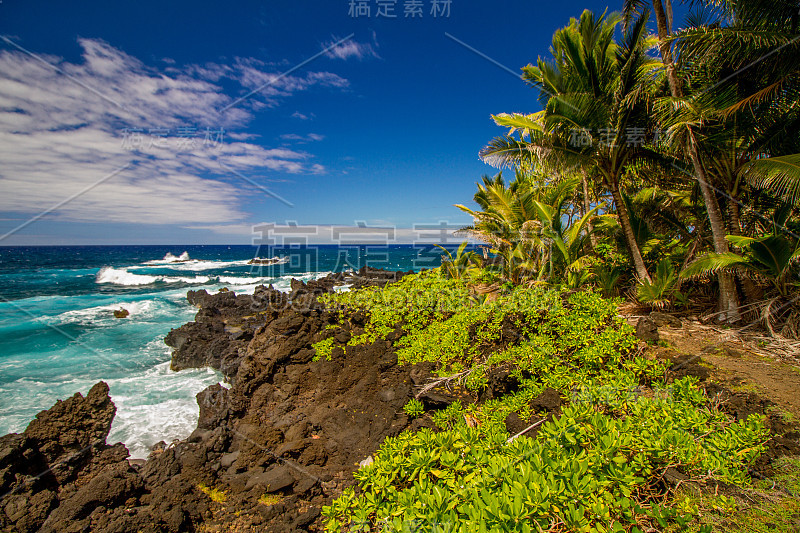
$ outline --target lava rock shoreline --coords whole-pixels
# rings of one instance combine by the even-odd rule
[[[508,371],[500,367],[487,372],[487,386],[477,396],[459,388],[430,387],[435,380],[432,363],[398,366],[392,341],[402,336],[402,328],[369,345],[334,347],[330,360],[314,361],[313,344],[323,339],[328,325],[339,324],[339,311],[324,308],[317,298],[339,286],[385,286],[408,273],[363,269],[357,273],[338,273],[305,283],[293,279],[290,294],[259,286],[252,296],[189,290],[187,300],[199,309],[194,321],[171,331],[164,340],[173,348],[172,369],[214,367],[226,377],[226,387],[216,383],[196,395],[200,413],[196,430],[186,439],[156,445],[147,460],[132,460],[123,443],[108,444],[106,440],[116,411],[105,382],[94,385],[84,398],[80,393],[39,413],[23,433],[0,436],[0,532],[180,532],[257,531],[284,532],[324,530],[320,510],[355,482],[352,475],[388,436],[432,426],[430,416],[409,420],[402,407],[417,393],[427,409],[442,409],[454,401],[481,402],[513,391],[520,385]],[[779,421],[779,415],[770,411],[766,421],[773,435],[768,449],[750,470],[754,478],[768,473],[775,458],[798,453],[797,428]],[[751,412],[767,412],[770,404],[752,393],[734,393],[715,383],[706,384],[707,395],[718,398],[722,409],[740,420]],[[338,346],[363,332],[368,317],[352,311],[335,331]],[[559,392],[548,388],[530,402],[531,410],[557,416],[562,406]],[[669,378],[692,374],[704,382],[709,372],[693,359],[674,359]],[[534,419],[524,420],[512,412],[504,422],[512,435],[530,426]]]
[[[408,274],[366,268],[354,273],[337,273],[306,283],[294,279],[289,294],[261,285],[252,296],[224,292],[188,291],[187,300],[199,308],[196,320],[169,332],[164,341],[173,348],[172,369],[211,367],[223,373],[228,386],[212,385],[197,395],[200,412],[197,428],[187,439],[156,445],[147,460],[131,460],[125,445],[105,443],[116,409],[103,382],[96,384],[84,397],[79,393],[39,414],[23,433],[0,436],[0,528],[4,531],[114,532],[253,531],[321,531],[320,509],[353,483],[352,472],[390,436],[423,423],[409,420],[402,408],[415,390],[432,376],[425,365],[399,367],[391,341],[381,339],[370,345],[335,350],[330,360],[313,361],[312,343],[321,340],[324,328],[339,318],[319,304],[317,297],[343,284],[355,288],[386,285]],[[366,317],[353,316],[347,329],[338,333],[341,342],[361,333]],[[425,401],[448,402],[434,390]]]

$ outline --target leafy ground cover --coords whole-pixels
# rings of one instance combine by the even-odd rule
[[[593,292],[513,287],[491,302],[473,295],[465,280],[445,278],[436,270],[408,276],[391,286],[327,295],[326,304],[337,311],[338,321],[326,330],[328,337],[315,344],[318,357],[329,357],[334,349],[348,349],[334,339],[340,329],[354,331],[346,345],[366,344],[385,338],[393,339],[400,364],[433,363],[442,383],[458,384],[477,394],[487,387],[489,377],[501,369],[518,385],[500,397],[467,404],[456,402],[441,410],[426,413],[438,427],[387,438],[371,463],[354,474],[358,484],[323,510],[329,531],[645,531],[651,527],[711,527],[699,524],[700,507],[678,497],[673,480],[698,485],[720,483],[741,487],[750,483],[746,468],[763,450],[768,433],[759,414],[735,421],[712,405],[692,377],[668,382],[663,362],[640,355],[632,329],[616,314],[616,303]],[[547,391],[556,391],[564,407],[548,419],[537,412],[535,399]],[[537,429],[513,439],[506,428],[509,415],[529,422],[539,420]],[[409,415],[420,416],[420,405],[414,404]],[[357,315],[362,328],[350,322]]]

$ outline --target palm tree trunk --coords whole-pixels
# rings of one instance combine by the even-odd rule
[[[631,225],[628,210],[622,198],[619,188],[618,180],[614,177],[609,177],[608,181],[609,189],[616,205],[618,219],[623,231],[629,251],[632,257],[637,275],[640,280],[652,281],[645,265]]]
[[[589,198],[588,181],[585,171],[582,175],[583,203],[583,209],[582,216],[585,216],[591,209]],[[591,247],[594,251],[597,245],[597,238],[594,232],[594,228],[593,224],[590,220],[587,225]]]
[[[746,301],[750,303],[758,301],[761,297],[762,293],[755,283],[742,269],[737,269],[737,277],[741,285]],[[731,200],[728,205],[729,223],[729,234],[734,235],[743,235],[743,230],[740,218],[739,209],[739,205],[735,198],[731,193]]]
[[[671,34],[671,28],[664,7],[661,0],[653,0],[653,5],[656,18],[657,28],[659,39],[659,49],[662,60],[666,67],[668,80],[673,97],[678,97],[682,94],[682,90],[678,81],[675,64],[673,60],[672,51],[668,39]],[[668,3],[672,0],[665,0]]]
[[[729,251],[725,237],[726,233],[726,228],[714,190],[708,182],[704,167],[701,165],[694,134],[690,129],[687,150],[694,166],[695,174],[700,186],[704,199],[712,233],[715,253],[725,253]],[[718,308],[720,321],[728,323],[738,322],[741,318],[739,311],[739,302],[734,279],[731,274],[720,272],[718,276],[720,295]]]
[[[691,161],[705,201],[713,238],[716,253],[724,253],[728,251],[727,242],[725,238],[725,227],[717,199],[709,183],[697,149],[693,128],[689,126],[689,141],[687,145],[687,152]],[[667,40],[671,34],[671,29],[661,0],[653,0],[654,9],[659,37],[659,48],[663,61],[666,66],[669,85],[673,98],[682,97],[682,88],[678,80],[670,46]],[[733,277],[729,274],[720,272],[718,276],[720,291],[719,305],[720,319],[724,322],[736,322],[740,320],[738,295]]]
[[[728,205],[729,225],[729,234],[734,235],[742,235],[742,230],[741,223],[739,213],[739,205],[735,198],[731,194],[731,200]]]

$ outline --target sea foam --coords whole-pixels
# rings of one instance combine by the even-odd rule
[[[220,261],[191,259],[191,260],[177,262],[173,261],[156,260],[152,261],[147,261],[139,265],[128,267],[130,269],[143,269],[157,267],[174,270],[191,271],[196,271],[216,269],[247,265],[249,260],[242,260]]]
[[[109,305],[105,305],[67,311],[54,316],[49,322],[57,324],[68,324],[97,325],[104,322],[116,323],[112,321],[119,320],[114,317],[113,312],[120,309],[125,309],[129,313],[128,317],[144,320],[152,318],[158,310],[158,306],[156,300],[143,300],[141,301],[122,302]]]
[[[105,283],[129,286],[148,285],[156,283],[174,283],[203,284],[210,281],[209,276],[195,276],[195,278],[149,275],[131,273],[126,269],[118,269],[111,267],[103,267],[98,273],[96,277],[97,283]]]
[[[220,381],[221,376],[210,369],[184,370],[180,372],[170,371],[170,362],[164,362],[143,372],[137,373],[121,379],[109,380],[110,392],[112,399],[117,407],[117,412],[110,431],[108,442],[123,442],[129,450],[132,458],[146,458],[151,448],[156,442],[163,440],[169,443],[174,439],[185,438],[196,428],[199,411],[194,395],[205,388]]]

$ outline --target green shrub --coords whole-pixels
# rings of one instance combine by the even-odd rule
[[[692,517],[660,504],[654,489],[666,467],[680,467],[688,476],[712,476],[732,484],[746,481],[746,465],[759,453],[765,432],[758,416],[733,424],[720,414],[696,406],[702,394],[690,380],[682,380],[656,397],[640,396],[628,403],[622,416],[601,412],[604,406],[593,401],[575,403],[565,408],[561,416],[542,426],[537,439],[522,437],[508,443],[506,432],[462,426],[437,433],[427,430],[387,438],[375,456],[375,461],[355,474],[360,490],[349,489],[323,511],[330,531],[369,530],[406,531],[411,523],[421,531],[513,531],[528,532],[546,530],[558,522],[571,531],[631,531],[631,527],[687,523]]]
[[[455,403],[431,415],[440,433],[427,430],[386,439],[371,465],[356,472],[358,490],[350,489],[324,509],[329,531],[533,531],[558,529],[566,531],[633,532],[671,524],[683,525],[692,518],[686,510],[664,504],[661,477],[667,468],[676,468],[696,479],[712,478],[735,484],[747,482],[747,466],[762,450],[766,432],[757,415],[737,423],[709,406],[703,392],[688,378],[663,386],[664,363],[639,356],[633,330],[617,313],[617,303],[590,291],[562,291],[515,287],[491,302],[476,302],[463,281],[441,278],[436,270],[406,277],[384,289],[373,288],[324,296],[328,306],[339,311],[339,325],[345,325],[355,311],[365,314],[364,332],[349,339],[348,346],[374,342],[401,328],[402,335],[394,343],[399,363],[433,362],[442,381],[456,380],[474,392],[486,387],[489,374],[499,367],[510,372],[520,384],[514,392],[477,404]],[[504,420],[513,412],[524,420],[546,414],[531,412],[532,401],[548,387],[558,391],[565,405],[560,416],[541,426],[535,438],[524,436],[509,442]],[[315,345],[318,355],[331,352],[336,343],[330,338]],[[424,407],[410,402],[403,409],[411,416],[422,414]]]
[[[316,353],[312,361],[318,361],[322,359],[330,360],[332,355],[334,339],[332,336],[328,338],[323,340],[316,343],[312,346]]]
[[[197,487],[200,491],[207,495],[210,499],[216,503],[225,503],[227,499],[227,495],[225,491],[213,487],[209,487],[201,482]]]
[[[424,414],[424,407],[422,402],[415,398],[408,401],[403,408],[404,412],[411,418],[416,418]]]

